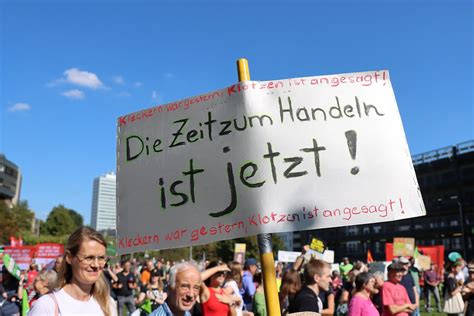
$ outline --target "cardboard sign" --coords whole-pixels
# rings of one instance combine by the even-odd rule
[[[311,249],[317,252],[323,254],[326,248],[325,243],[321,240],[314,238],[312,238],[310,246],[310,250]]]
[[[122,116],[118,119],[117,140],[117,254],[204,244],[220,240],[270,233],[284,232],[390,221],[425,215],[425,210],[387,70],[368,72],[267,81],[247,81],[213,92]]]
[[[409,257],[414,255],[415,247],[415,239],[413,238],[394,238],[393,249],[393,254],[395,257],[400,256],[404,256]]]
[[[423,255],[419,255],[416,259],[421,270],[426,271],[430,269],[431,263],[431,258],[428,256]]]
[[[246,244],[240,243],[236,243],[234,246],[234,261],[239,263],[244,264],[245,258],[246,248]]]
[[[295,262],[298,256],[302,254],[299,252],[287,251],[283,251],[279,250],[278,253],[278,261],[283,262]]]

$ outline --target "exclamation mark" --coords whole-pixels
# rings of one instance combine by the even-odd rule
[[[347,141],[348,148],[351,156],[352,160],[356,160],[357,144],[357,134],[354,130],[350,130],[345,132],[345,134]],[[359,173],[359,168],[356,166],[351,169],[351,174],[355,175]]]
[[[404,208],[403,207],[402,200],[403,199],[399,198],[399,202],[401,210],[401,213],[404,214],[405,214]]]

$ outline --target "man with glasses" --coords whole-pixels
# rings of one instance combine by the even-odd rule
[[[118,315],[123,315],[122,312],[124,305],[127,307],[129,314],[133,313],[136,309],[135,302],[133,294],[133,290],[137,288],[136,279],[134,275],[131,271],[131,265],[130,261],[123,261],[122,266],[123,270],[117,274],[118,280],[114,285],[116,291],[118,304]]]
[[[169,276],[168,298],[165,303],[152,312],[151,316],[191,316],[191,310],[195,305],[201,289],[201,275],[197,268],[192,263],[184,262],[175,265],[170,269]]]

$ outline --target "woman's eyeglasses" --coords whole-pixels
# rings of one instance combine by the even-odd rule
[[[87,264],[89,265],[93,263],[97,260],[100,266],[101,265],[105,265],[108,261],[111,258],[107,256],[91,256],[93,255],[86,256],[78,254],[76,256],[82,264],[83,263]]]

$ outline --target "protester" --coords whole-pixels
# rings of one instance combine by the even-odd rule
[[[448,299],[452,298],[457,294],[461,293],[464,284],[464,280],[457,280],[456,277],[462,269],[463,265],[461,261],[456,261],[450,264],[449,272],[445,281],[445,304]],[[461,313],[451,313],[453,314],[448,313],[448,316],[457,316]]]
[[[382,291],[383,290],[384,278],[384,273],[380,271],[377,271],[372,274],[375,280],[375,284],[374,287],[377,291],[377,293],[373,294],[371,300],[375,307],[378,311],[380,315],[383,313]]]
[[[116,301],[117,299],[116,292],[112,285],[116,284],[118,282],[118,278],[116,274],[111,270],[107,262],[107,264],[104,266],[103,275],[104,273],[104,277],[109,287],[111,297]]]
[[[350,262],[348,257],[343,257],[342,260],[342,262],[339,267],[342,279],[344,280],[342,281],[348,282],[350,278],[349,273],[353,268],[353,266]]]
[[[290,304],[297,292],[301,290],[302,286],[301,279],[300,275],[298,271],[292,269],[288,269],[288,270],[284,272],[282,279],[282,283],[279,295],[280,306],[282,315],[288,314],[288,309]]]
[[[188,262],[183,262],[172,266],[169,273],[169,280],[168,297],[165,302],[149,315],[151,316],[191,316],[190,312],[198,299],[201,288],[201,275],[196,266]]]
[[[29,303],[30,307],[42,296],[51,292],[54,291],[57,281],[57,273],[53,270],[42,270],[38,274],[33,282],[31,291],[35,291],[31,299],[29,299]],[[23,291],[19,291],[19,299],[23,299],[22,298]],[[20,286],[23,284],[20,282]]]
[[[37,300],[28,314],[30,316],[51,316],[60,314],[63,315],[98,315],[113,316],[117,315],[116,307],[114,302],[110,296],[108,285],[102,276],[102,270],[108,260],[106,253],[107,244],[103,236],[91,228],[87,227],[81,227],[71,234],[66,245],[66,252],[62,263],[59,270],[57,284],[58,290],[49,295],[44,295]]]
[[[31,265],[30,263],[29,269],[27,273],[27,282],[26,286],[29,287],[30,287],[37,276],[39,272],[38,271],[38,267],[36,264],[32,263]]]
[[[432,312],[431,305],[431,294],[433,294],[437,308],[437,312],[441,312],[441,302],[438,287],[440,283],[440,279],[438,274],[436,272],[436,267],[434,263],[431,263],[430,268],[424,272],[424,289],[425,305],[425,309],[428,313]]]
[[[324,316],[330,316],[334,315],[335,309],[335,295],[332,286],[332,278],[328,290],[326,290],[320,289],[319,294],[320,295],[318,295],[321,300],[323,307],[321,314]]]
[[[152,270],[150,280],[146,285],[142,285],[141,290],[136,301],[136,305],[140,307],[141,311],[141,315],[147,315],[153,311],[157,309],[166,301],[167,295],[164,291],[163,280],[159,276],[159,274]]]
[[[131,272],[131,262],[127,260],[122,262],[122,266],[123,270],[117,274],[118,281],[114,285],[115,291],[117,296],[118,306],[118,314],[121,316],[124,306],[126,306],[129,313],[133,313],[136,309],[135,301],[133,293],[133,290],[138,288],[135,275]]]
[[[19,285],[19,281],[10,274],[4,264],[2,267],[2,282],[0,285],[0,315],[15,315],[19,313],[20,309],[20,302],[18,296]]]
[[[141,270],[140,279],[141,283],[146,286],[150,281],[151,277],[151,273],[154,268],[154,265],[152,260],[146,260],[145,267]]]
[[[378,291],[375,287],[376,280],[372,275],[367,272],[362,272],[357,275],[355,282],[355,290],[356,292],[353,296],[350,302],[348,312],[348,316],[378,316],[379,312],[374,305],[371,300],[371,295],[378,293]]]
[[[244,302],[242,297],[240,291],[242,287],[242,265],[238,262],[233,262],[230,266],[230,273],[228,273],[224,284],[224,289],[228,295],[234,295],[238,296],[241,301]],[[237,306],[236,310],[237,316],[243,316],[243,303],[242,303]]]
[[[60,268],[64,259],[64,254],[60,255],[59,254],[56,258],[53,270],[57,273],[59,273]]]
[[[236,315],[236,306],[242,303],[239,297],[229,295],[222,289],[225,279],[226,273],[230,271],[230,270],[226,264],[219,265],[214,261],[209,264],[209,268],[201,273],[201,278],[203,282],[201,284],[200,301],[203,313],[204,316],[215,316]]]
[[[474,261],[470,261],[468,265],[468,279],[462,289],[462,293],[465,301],[466,301],[467,305],[466,310],[466,315],[470,316],[474,315]]]
[[[415,310],[417,306],[411,303],[405,287],[399,283],[404,275],[405,269],[402,264],[398,262],[394,262],[388,266],[388,280],[384,283],[382,291],[383,311],[383,316],[393,315],[402,316],[407,316]]]
[[[329,289],[329,285],[331,281],[331,275],[330,266],[325,262],[321,260],[312,258],[304,267],[304,274],[303,272],[304,280],[306,285],[296,294],[289,307],[289,312],[292,313],[309,311],[312,312],[321,313],[322,309],[322,302],[318,296],[320,289],[327,290]]]
[[[400,282],[400,284],[404,286],[410,299],[411,303],[416,305],[416,309],[409,314],[412,316],[419,316],[419,308],[418,310],[419,302],[419,297],[418,292],[415,281],[410,271],[411,264],[408,258],[404,257],[399,257],[398,261],[404,268],[403,276]]]
[[[255,293],[256,288],[253,282],[253,277],[257,271],[257,261],[253,258],[248,258],[245,262],[244,268],[244,272],[242,280],[242,284],[241,295],[244,301],[244,306],[245,310],[249,311],[253,311],[252,305],[253,297]]]
[[[255,316],[267,316],[264,288],[262,282],[262,274],[257,272],[254,276],[253,280],[256,285],[256,289],[253,301],[253,312]]]

